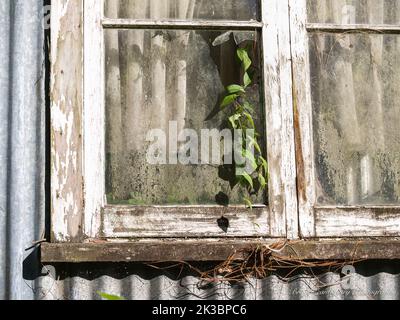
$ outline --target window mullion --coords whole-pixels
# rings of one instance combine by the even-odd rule
[[[287,0],[263,0],[262,5],[262,15],[264,24],[263,31],[264,86],[264,90],[266,114],[267,144],[269,167],[270,172],[269,179],[269,197],[271,234],[287,237],[293,239],[298,238],[298,219],[295,162],[294,133],[293,117],[291,55],[290,48],[289,7]]]
[[[103,29],[101,25],[101,14],[103,5],[102,1],[96,0],[84,0],[84,28],[83,37],[84,41],[83,45],[84,49],[84,78],[83,93],[84,97],[83,120],[83,133],[84,141],[83,152],[84,156],[83,163],[84,189],[84,230],[86,237],[93,238],[97,237],[100,231],[101,219],[101,212],[105,202],[105,132],[104,91],[104,50]]]

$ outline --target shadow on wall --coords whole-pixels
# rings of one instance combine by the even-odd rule
[[[137,276],[145,280],[150,280],[161,276],[165,276],[174,281],[182,279],[189,276],[199,278],[199,273],[193,270],[208,271],[214,269],[220,262],[195,262],[185,265],[176,262],[154,263],[128,263],[122,262],[120,263],[59,263],[50,265],[55,271],[55,277],[60,280],[64,280],[73,277],[79,277],[91,281],[103,276],[107,276],[116,279],[123,279],[130,276]],[[386,273],[394,275],[400,274],[400,260],[371,260],[369,261],[359,262],[354,265],[359,275],[366,277],[370,277],[380,273]],[[43,270],[44,265],[40,264],[39,249],[37,248],[24,260],[23,267],[24,280],[34,280],[39,277],[48,275]],[[329,271],[333,272],[336,270],[329,270],[321,268],[313,269],[306,268],[293,272],[286,270],[277,271],[270,274],[284,279],[289,273],[292,279],[302,275],[312,274],[319,276]]]

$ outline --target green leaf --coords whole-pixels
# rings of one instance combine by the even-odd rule
[[[266,174],[268,173],[268,164],[266,160],[261,156],[260,155],[259,159],[261,162],[261,164]]]
[[[242,86],[234,84],[227,87],[227,92],[230,94],[241,93],[245,93],[245,89]]]
[[[254,188],[253,180],[251,176],[249,174],[245,173],[243,173],[242,176],[247,182],[251,187],[252,188]]]
[[[97,292],[97,294],[101,297],[106,300],[114,301],[119,300],[126,300],[123,298],[115,295],[111,295],[106,293],[101,292]]]
[[[245,115],[248,120],[250,124],[252,129],[256,128],[255,127],[255,124],[253,119],[251,115],[247,112],[242,113]]]
[[[258,166],[257,165],[254,155],[248,150],[247,149],[243,149],[242,151],[242,155],[251,162],[251,165],[254,170],[256,170]]]
[[[259,182],[262,188],[265,188],[267,184],[266,181],[266,180],[262,174],[259,174],[258,179]]]
[[[250,77],[248,73],[246,72],[244,76],[244,80],[243,78],[244,83],[244,87],[247,88],[252,82]]]
[[[233,116],[229,117],[229,120],[231,124],[233,129],[237,129],[238,126],[237,126],[236,122],[240,119],[241,115],[239,114],[234,114]]]
[[[253,205],[252,201],[248,198],[247,197],[243,199],[245,203],[251,210],[253,209]]]
[[[237,55],[240,61],[243,62],[244,60],[244,55],[247,53],[245,49],[242,48],[238,48],[237,51]]]
[[[237,52],[237,54],[240,60],[243,64],[244,71],[247,72],[250,67],[251,67],[252,63],[251,59],[249,57],[248,52],[244,49],[238,49]]]
[[[250,139],[250,145],[254,145],[255,149],[261,154],[262,152],[260,147],[256,139],[253,138],[249,136],[248,138]]]
[[[227,95],[223,100],[221,103],[221,108],[223,108],[233,103],[238,96],[237,94],[230,94],[232,95]]]
[[[261,163],[261,167],[262,167],[264,171],[264,175],[263,175],[265,178],[267,182],[269,178],[269,173],[268,164],[266,160],[262,157],[260,155],[259,160]]]
[[[252,105],[247,101],[246,100],[243,104],[243,108],[249,112],[253,112],[254,110],[254,106]]]

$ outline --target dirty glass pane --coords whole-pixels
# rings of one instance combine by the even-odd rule
[[[106,176],[106,185],[109,204],[151,205],[182,204],[243,204],[244,193],[237,186],[232,189],[230,183],[234,177],[231,166],[224,166],[221,157],[217,159],[220,163],[206,163],[191,161],[189,165],[176,160],[177,155],[189,138],[180,141],[175,148],[170,136],[175,137],[186,129],[192,129],[190,137],[197,136],[199,148],[204,147],[201,129],[216,129],[220,131],[226,127],[226,113],[219,106],[224,89],[227,85],[240,82],[242,76],[236,53],[238,47],[250,47],[251,56],[253,60],[252,75],[254,81],[248,92],[256,110],[255,118],[259,132],[263,133],[262,119],[263,115],[260,99],[260,58],[257,33],[253,32],[153,30],[105,30],[106,44],[106,153],[107,157]],[[147,157],[153,141],[147,139],[151,129],[156,129],[166,134],[167,164],[150,164]],[[254,203],[265,203],[264,194],[254,196]],[[224,148],[221,138],[217,136],[216,142],[218,150]],[[195,158],[201,160],[201,155],[190,152]]]
[[[310,34],[310,57],[313,106],[314,146],[315,152],[318,204],[347,205],[400,205],[400,35],[359,34]]]
[[[350,24],[396,24],[400,23],[400,0],[307,0],[308,22],[313,23],[319,23]]]
[[[109,18],[153,19],[196,19],[215,20],[219,19],[226,20],[258,20],[260,16],[260,11],[259,0],[105,0],[105,16]]]

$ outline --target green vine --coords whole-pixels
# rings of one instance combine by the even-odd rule
[[[246,165],[240,165],[235,163],[235,169],[242,169],[241,174],[236,176],[237,181],[241,187],[246,189],[249,195],[243,199],[246,205],[252,208],[253,204],[250,196],[252,193],[266,190],[268,179],[268,167],[267,160],[263,157],[263,153],[259,143],[260,134],[257,132],[253,115],[256,110],[247,97],[249,88],[252,83],[252,80],[249,74],[249,70],[252,66],[252,62],[246,49],[240,48],[237,51],[237,56],[241,63],[241,67],[244,74],[242,84],[231,84],[226,89],[226,93],[220,105],[221,109],[228,109],[228,123],[232,130],[242,130],[242,141],[241,149],[242,156],[252,165],[253,173],[248,173],[243,170]],[[254,136],[252,137],[247,134],[247,130],[254,130]],[[254,147],[254,153],[250,152],[250,147]]]

